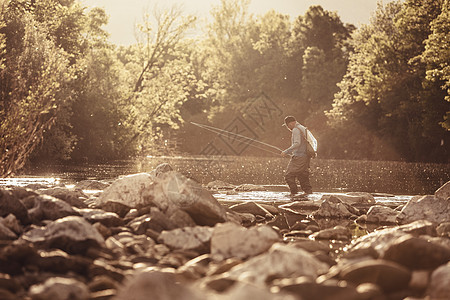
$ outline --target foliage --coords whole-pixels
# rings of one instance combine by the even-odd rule
[[[424,50],[424,42],[431,33],[430,24],[440,13],[442,1],[412,1],[394,2],[384,7],[380,6],[371,24],[361,28],[353,38],[354,52],[351,56],[348,71],[339,85],[341,91],[337,93],[333,108],[328,114],[339,132],[348,132],[339,138],[348,142],[346,151],[353,158],[421,160],[428,161],[446,157],[445,150],[442,144],[448,142],[448,136],[439,126],[445,106],[444,95],[437,85],[424,85],[427,66],[421,62],[420,57]],[[360,136],[372,138],[361,139]],[[361,147],[354,146],[362,143]]]
[[[5,64],[0,73],[1,88],[0,93],[0,138],[0,175],[5,176],[11,175],[24,165],[30,154],[42,139],[44,132],[52,126],[56,119],[57,113],[70,97],[70,82],[72,74],[68,65],[68,58],[65,52],[58,48],[48,37],[48,29],[37,22],[27,8],[21,5],[25,2],[18,1],[13,4],[13,0],[2,12],[1,18],[5,25],[3,29],[5,47],[1,54],[1,60]]]

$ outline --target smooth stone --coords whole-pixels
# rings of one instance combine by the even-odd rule
[[[291,278],[279,280],[275,285],[279,288],[281,292],[287,292],[300,297],[302,299],[320,299],[327,300],[336,299],[357,300],[361,299],[359,294],[356,290],[356,287],[340,282],[330,281],[321,283],[317,283],[310,278],[306,277],[300,277],[298,278]]]
[[[379,205],[375,205],[370,207],[367,213],[367,217],[365,221],[368,223],[390,224],[396,224],[396,219],[399,213],[399,212],[394,210],[394,209],[384,206]]]
[[[167,272],[156,271],[149,269],[145,269],[138,272],[126,279],[124,285],[120,287],[117,294],[113,299],[114,300],[145,299],[149,299],[150,295],[152,300],[184,299],[194,300],[207,299],[202,296],[187,284],[178,284],[175,275]]]
[[[104,239],[100,233],[87,221],[83,218],[78,216],[68,216],[49,223],[47,226],[33,229],[23,234],[21,238],[26,241],[49,248],[58,248],[70,253],[84,253],[90,246],[97,247],[104,245]]]
[[[0,217],[4,217],[10,214],[16,215],[16,218],[20,220],[22,224],[28,224],[30,220],[27,209],[24,204],[20,201],[18,197],[14,195],[12,191],[4,189],[0,189]]]
[[[264,252],[270,248],[274,243],[280,240],[280,237],[276,231],[267,225],[256,226],[248,229],[244,227],[243,227],[230,222],[216,225],[212,233],[211,242],[211,255],[214,261],[220,261],[234,257],[242,259],[246,259]]]
[[[386,250],[382,258],[398,263],[413,270],[422,269],[433,269],[445,263],[450,260],[450,249],[421,237],[414,237],[410,235],[406,235],[395,240]]]
[[[123,225],[123,221],[116,213],[110,212],[106,212],[100,209],[94,209],[85,208],[81,209],[76,209],[77,212],[87,220],[92,223],[94,223],[98,222],[108,227],[122,226]]]
[[[54,277],[46,280],[44,283],[31,286],[30,291],[30,295],[33,300],[61,299],[81,300],[85,300],[89,299],[90,295],[87,286],[83,283],[75,279],[71,278],[58,277]]]
[[[231,190],[236,188],[236,186],[232,184],[219,180],[214,180],[216,181],[209,182],[206,186],[208,189],[213,190]]]
[[[328,271],[329,267],[326,263],[321,262],[308,252],[293,246],[279,243],[276,243],[266,252],[252,258],[234,267],[226,273],[226,277],[240,281],[241,280],[261,287],[265,287],[269,280],[289,276],[293,277],[308,276],[314,279]]]
[[[355,208],[339,199],[336,195],[330,195],[328,196],[323,196],[324,200],[321,204],[318,210],[312,213],[313,218],[348,218],[359,214],[359,211]]]
[[[88,206],[84,203],[84,199],[85,201],[89,197],[80,190],[64,188],[65,187],[52,187],[54,188],[43,189],[37,190],[38,193],[55,197],[64,201],[70,205],[76,207],[81,208],[85,208]]]
[[[436,229],[437,234],[440,236],[449,238],[450,236],[450,222],[443,222],[445,223],[441,223]]]
[[[111,184],[102,181],[96,180],[83,180],[79,182],[74,186],[74,189],[85,190],[103,190],[109,186]]]
[[[332,228],[328,228],[312,234],[309,236],[311,239],[320,240],[350,240],[352,236],[351,231],[346,227],[340,226],[336,226]]]
[[[400,212],[397,218],[397,222],[400,224],[405,224],[410,223],[414,221],[421,220],[427,220],[434,223],[438,224],[446,222],[450,222],[450,201],[447,199],[438,198],[433,195],[428,195],[421,197],[414,197],[410,199]]]
[[[448,199],[450,196],[450,181],[447,181],[446,183],[437,190],[435,192],[435,197],[442,200],[448,200]]]
[[[257,203],[250,201],[251,202],[246,202],[233,205],[228,208],[232,210],[233,211],[241,213],[250,213],[254,215],[257,215],[262,216],[266,218],[273,218],[273,215],[266,209],[262,206]]]
[[[42,220],[56,220],[64,217],[71,216],[79,216],[80,214],[68,203],[58,198],[48,195],[38,195],[29,197],[23,200],[26,204],[28,208],[28,213],[32,221],[36,223]]]
[[[168,231],[165,230],[159,235],[158,242],[167,245],[170,249],[175,250],[196,250],[202,252],[207,252],[209,249],[209,245],[213,231],[213,228],[205,226],[198,226],[194,227],[189,227],[179,228]]]
[[[3,218],[0,217],[0,223],[1,223],[9,229],[15,233],[19,235],[23,233],[23,228],[17,219],[15,215],[11,214],[10,214]]]
[[[153,177],[147,173],[139,173],[122,177],[114,181],[110,186],[106,188],[96,201],[101,206],[108,202],[117,202],[132,208],[151,204],[153,196],[151,187],[154,183]]]
[[[380,259],[372,260],[366,260],[349,265],[343,268],[340,272],[340,278],[358,285],[364,283],[373,283],[377,285],[386,292],[390,292],[407,288],[411,277],[411,272],[406,268],[396,263]]]
[[[6,226],[1,222],[0,223],[0,240],[14,240],[18,238],[17,234],[15,233]]]
[[[450,294],[450,261],[448,263],[439,267],[433,271],[427,291],[427,295],[428,295],[433,299],[447,299]]]

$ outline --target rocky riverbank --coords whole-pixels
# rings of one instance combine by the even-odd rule
[[[384,205],[369,193],[330,194],[285,203],[249,201],[222,201],[213,196],[219,191],[230,194],[263,188],[247,185],[237,187],[216,181],[204,187],[163,164],[151,172],[131,175],[106,183],[99,181],[81,181],[74,188],[38,186],[0,188],[0,299],[249,299],[419,299],[450,299],[450,181],[432,195],[414,196],[404,205]],[[91,195],[84,190],[99,190]]]

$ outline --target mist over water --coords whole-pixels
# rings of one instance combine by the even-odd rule
[[[233,184],[285,185],[284,178],[284,171],[288,162],[287,158],[233,156],[219,157],[198,156],[194,157],[166,157],[162,156],[115,162],[107,164],[65,165],[49,165],[28,167],[20,177],[30,176],[34,177],[57,178],[63,183],[72,183],[87,179],[106,180],[111,180],[123,175],[150,171],[162,163],[168,163],[177,171],[203,184],[216,180],[221,180]],[[450,179],[450,164],[442,164],[411,163],[387,161],[360,161],[313,159],[311,163],[311,182],[315,192],[341,192],[354,191],[411,195],[433,194],[437,189]]]

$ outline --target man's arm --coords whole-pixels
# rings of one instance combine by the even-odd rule
[[[281,153],[286,154],[284,155],[291,154],[292,156],[293,151],[300,147],[301,143],[301,136],[300,129],[296,127],[292,130],[292,136],[293,138],[292,145]]]

